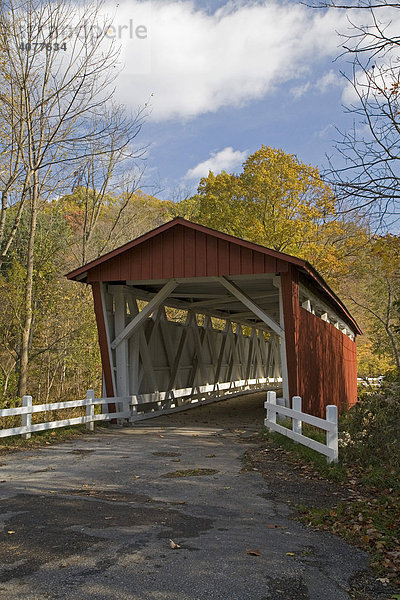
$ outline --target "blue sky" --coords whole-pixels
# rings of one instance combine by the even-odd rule
[[[118,4],[115,10],[115,24],[123,26],[116,42],[121,44],[121,74],[117,82],[117,98],[133,110],[148,102],[148,113],[139,142],[148,145],[146,173],[143,182],[145,189],[163,198],[171,198],[181,188],[183,194],[194,192],[201,176],[212,170],[240,171],[242,161],[263,144],[278,148],[295,155],[304,162],[323,167],[326,153],[331,154],[337,126],[342,129],[352,124],[351,117],[343,112],[343,102],[351,100],[346,82],[340,75],[340,70],[348,67],[343,59],[335,60],[340,52],[340,39],[336,31],[347,31],[346,15],[341,11],[315,11],[297,2],[254,1],[224,2],[213,0],[198,2],[166,0],[158,2],[128,0]]]

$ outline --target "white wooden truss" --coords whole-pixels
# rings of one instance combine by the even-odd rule
[[[152,289],[147,286],[102,284],[102,298],[105,316],[110,359],[116,396],[122,398],[131,397],[136,413],[142,403],[144,411],[166,411],[199,402],[257,389],[278,388],[282,385],[281,353],[284,330],[280,324],[279,293],[269,280],[269,289],[248,294],[238,284],[223,278],[214,278],[214,285],[218,285],[219,295],[212,289],[209,294],[206,286],[185,293],[187,281],[171,279]]]
[[[299,298],[300,304],[304,309],[320,318],[326,322],[329,323],[346,335],[353,341],[355,340],[355,332],[353,328],[341,318],[333,308],[304,285],[299,284]]]

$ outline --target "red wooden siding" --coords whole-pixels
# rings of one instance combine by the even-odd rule
[[[179,225],[148,239],[140,244],[112,257],[108,260],[93,267],[88,271],[88,282],[164,279],[175,277],[179,278],[188,277],[201,277],[229,275],[288,272],[288,262],[286,261],[214,236]]]
[[[300,307],[299,312],[299,330],[297,350],[299,384],[298,394],[303,398],[303,411],[325,419],[325,407],[329,404],[336,404],[340,408],[353,405],[357,398],[357,376],[356,343],[333,326]]]
[[[300,311],[299,300],[298,270],[289,264],[289,272],[281,274],[281,283],[282,299],[284,320],[285,338],[288,373],[289,396],[292,397],[298,394],[297,390],[299,385],[298,376],[299,367],[298,362],[299,309]]]

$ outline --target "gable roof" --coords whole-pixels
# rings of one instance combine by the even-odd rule
[[[313,267],[307,261],[213,229],[187,220],[181,217],[177,217],[106,254],[72,271],[65,276],[69,279],[89,283],[96,281],[157,280],[175,277],[206,277],[210,276],[286,272],[290,264],[294,266],[310,280],[319,292],[330,300],[355,328],[357,332],[362,333],[357,324],[343,303]]]
[[[129,242],[74,270],[66,275],[68,279],[78,279],[80,275],[109,260],[173,228],[178,225],[182,225],[186,228],[213,236],[218,239],[224,240],[231,243],[268,255],[277,259],[281,259],[299,266],[306,262],[295,257],[231,235],[187,220],[181,217],[175,217],[175,218],[151,230]]]

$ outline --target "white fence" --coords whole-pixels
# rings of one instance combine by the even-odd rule
[[[267,394],[267,401],[263,404],[267,410],[267,417],[264,422],[266,427],[271,430],[282,434],[289,438],[306,446],[326,456],[329,463],[338,461],[338,419],[337,406],[329,404],[326,408],[326,420],[302,412],[301,407],[302,399],[298,396],[292,397],[292,409],[282,406],[276,405],[276,392],[270,391]],[[316,441],[302,434],[302,423],[304,422],[326,431],[326,445]],[[287,417],[292,419],[292,428],[291,430],[277,423],[276,418],[277,414]]]
[[[34,405],[31,396],[23,396],[21,407],[5,409],[0,409],[0,417],[21,416],[21,426],[4,429],[0,428],[0,438],[21,435],[26,439],[31,438],[31,433],[63,427],[85,424],[89,430],[93,430],[95,422],[115,419],[128,421],[132,423],[174,412],[185,410],[220,400],[257,391],[263,387],[279,387],[282,379],[260,378],[233,382],[212,384],[190,388],[178,389],[171,392],[160,392],[123,397],[95,398],[94,390],[87,390],[87,398],[80,400]],[[86,407],[86,415],[72,418],[32,424],[32,413],[45,413],[62,410]],[[95,414],[95,405],[116,405],[116,412],[110,413]]]
[[[383,375],[378,377],[358,377],[357,380],[357,384],[366,387],[379,388],[381,385],[384,379]]]
[[[101,421],[108,421],[112,419],[129,418],[131,412],[127,413],[127,403],[121,402],[123,399],[104,398],[96,399],[95,397],[94,390],[88,390],[86,399],[81,400],[69,401],[37,405],[32,405],[32,396],[24,396],[22,402],[22,407],[13,408],[0,410],[0,418],[21,415],[21,426],[5,429],[0,429],[0,438],[18,435],[22,435],[25,439],[29,439],[32,433],[40,431],[75,425],[84,424],[90,430],[94,430],[94,422]],[[80,407],[86,407],[86,416],[72,418],[54,421],[48,421],[40,423],[32,424],[32,414],[36,413],[56,411],[60,410],[77,408]],[[119,411],[114,413],[95,414],[95,406],[103,404],[111,404],[118,400]]]

